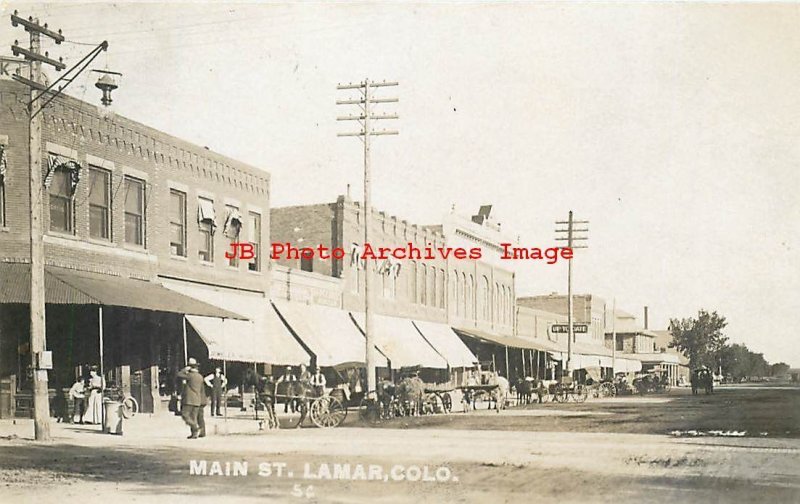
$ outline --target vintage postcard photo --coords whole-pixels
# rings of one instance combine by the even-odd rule
[[[794,2],[396,1],[77,1],[0,1],[0,503],[140,502],[479,503],[799,502],[800,498],[800,346],[788,316],[800,306],[800,4]]]

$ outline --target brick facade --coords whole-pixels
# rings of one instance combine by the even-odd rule
[[[514,322],[514,272],[484,261],[435,258],[431,260],[401,260],[398,276],[376,274],[374,283],[376,313],[446,323],[463,328],[475,328],[499,334],[512,335]],[[271,209],[271,235],[273,243],[289,243],[297,247],[342,247],[346,254],[343,260],[315,258],[309,261],[281,257],[275,262],[287,268],[341,278],[342,306],[346,310],[363,311],[363,290],[365,270],[352,260],[352,248],[363,243],[363,211],[359,203],[340,195],[336,202]],[[419,248],[452,246],[455,236],[448,238],[449,227],[417,225],[373,209],[370,219],[370,242],[373,247],[399,247],[410,243]],[[471,246],[483,246],[474,242]]]
[[[152,279],[159,275],[268,292],[268,261],[261,261],[261,272],[248,271],[247,261],[241,261],[237,268],[229,267],[223,255],[230,240],[221,234],[226,214],[226,204],[238,207],[243,217],[242,233],[247,234],[251,212],[261,216],[260,243],[269,243],[269,174],[117,115],[103,118],[96,107],[70,97],[59,97],[43,114],[43,169],[47,169],[49,156],[55,155],[81,164],[81,177],[73,197],[73,230],[69,233],[50,231],[49,199],[45,188],[43,220],[45,231],[46,260],[48,264],[112,274]],[[23,101],[27,100],[27,88],[9,81],[0,81],[0,134],[8,137],[6,152],[8,167],[5,179],[6,209],[6,224],[0,233],[0,260],[14,262],[27,261],[29,225],[28,172],[28,120]],[[89,238],[90,166],[110,171],[110,240]],[[143,181],[145,186],[144,247],[125,243],[125,210],[123,178],[127,176]],[[186,192],[186,257],[177,257],[170,253],[170,230],[168,212],[170,188]],[[214,260],[210,263],[198,259],[200,240],[196,215],[199,196],[213,200],[217,221],[217,231],[214,235]]]

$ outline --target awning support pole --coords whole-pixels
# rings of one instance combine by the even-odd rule
[[[105,384],[104,361],[104,334],[103,311],[102,304],[98,309],[98,315],[99,319],[98,323],[99,329],[99,362],[101,382],[101,388],[100,392],[101,402],[101,421],[100,425],[101,431],[104,430],[105,416],[103,401]]]
[[[184,363],[184,367],[188,365],[188,359],[187,336],[186,318],[185,314],[182,318],[182,325],[183,345]]]
[[[510,380],[509,365],[509,359],[508,346],[505,346],[505,359],[506,375],[506,379]]]
[[[224,421],[227,422],[227,383],[223,388],[223,397]],[[227,375],[226,360],[223,360],[223,374],[225,377],[227,382]],[[224,323],[223,326],[224,328]]]
[[[527,373],[525,365],[525,353],[524,349],[520,349],[521,353],[522,363],[522,371],[523,379],[526,375],[527,377]]]

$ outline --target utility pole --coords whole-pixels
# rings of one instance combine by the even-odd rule
[[[48,88],[43,84],[41,65],[45,62],[59,71],[67,67],[62,62],[50,59],[47,53],[41,54],[41,35],[51,38],[58,44],[65,40],[61,32],[53,32],[47,28],[47,24],[41,26],[38,20],[30,17],[26,20],[19,17],[16,12],[11,16],[12,26],[22,25],[29,34],[30,41],[28,50],[19,47],[16,41],[12,48],[14,55],[22,54],[30,63],[29,82],[25,82],[24,78],[16,79],[31,87],[31,100],[29,104],[29,186],[30,208],[30,338],[31,363],[33,376],[33,399],[35,438],[38,441],[50,441],[50,429],[47,364],[42,361],[46,350],[45,317],[44,264],[43,229],[42,220],[43,205],[42,162],[42,116],[35,113],[37,91],[43,91]]]
[[[574,245],[574,241],[583,241],[588,240],[587,236],[580,233],[587,233],[589,221],[577,221],[573,219],[573,213],[570,209],[567,221],[556,221],[556,225],[567,225],[566,229],[556,229],[556,241],[567,241],[567,247],[571,249],[588,248],[586,245]],[[565,370],[570,374],[572,370],[572,363],[574,336],[574,328],[572,286],[572,268],[574,257],[568,261],[568,352]],[[575,229],[575,223],[585,227],[585,229]]]
[[[336,105],[359,105],[360,113],[356,115],[337,116],[337,121],[358,121],[362,127],[360,131],[356,132],[338,133],[339,137],[355,136],[361,139],[363,143],[364,179],[363,211],[364,245],[370,243],[371,185],[370,160],[371,136],[398,135],[399,131],[387,130],[374,130],[371,123],[378,120],[394,120],[399,118],[396,114],[375,114],[372,110],[372,105],[377,104],[398,102],[399,98],[377,98],[373,96],[373,90],[377,88],[398,86],[398,82],[376,82],[366,79],[359,83],[339,84],[336,90],[359,90],[361,96],[355,99],[337,100]],[[375,394],[376,386],[376,370],[374,348],[374,334],[371,310],[372,282],[372,272],[365,260],[364,274],[365,344],[365,359],[367,378],[367,395]]]
[[[612,314],[612,381],[615,375],[616,363],[616,341],[617,337],[616,332],[616,301],[614,297],[613,301]]]

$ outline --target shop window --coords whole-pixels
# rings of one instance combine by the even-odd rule
[[[186,193],[174,189],[170,191],[170,203],[169,207],[170,223],[170,251],[173,256],[186,257]]]
[[[145,185],[143,181],[133,178],[125,177],[124,181],[125,199],[124,205],[125,219],[125,243],[138,246],[144,246],[144,239],[145,217],[144,207],[145,199]]]
[[[90,233],[90,237],[103,240],[110,240],[111,236],[110,223],[111,193],[110,189],[111,175],[109,171],[93,167],[89,167],[90,183],[89,208]]]

